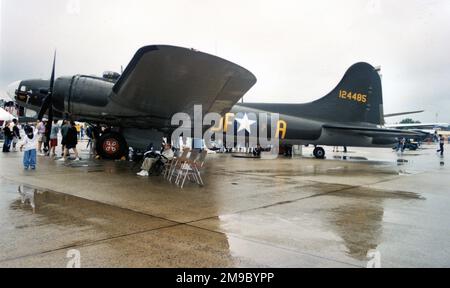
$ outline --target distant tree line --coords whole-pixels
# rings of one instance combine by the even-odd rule
[[[403,119],[400,123],[401,124],[421,124],[421,122],[419,121],[414,121],[414,120],[410,118],[405,118],[407,119]]]

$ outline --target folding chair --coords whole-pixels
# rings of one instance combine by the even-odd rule
[[[188,160],[187,157],[190,151],[190,149],[189,148],[185,148],[180,156],[171,161],[171,165],[167,174],[167,179],[169,182],[173,182],[172,181],[173,176],[174,178],[175,172],[180,172],[180,170],[183,164]],[[177,177],[178,179],[178,175],[176,175]]]
[[[170,172],[171,167],[172,169],[173,162],[176,160],[174,159],[170,160],[169,160],[165,163],[164,167],[164,171],[163,176],[165,179],[168,179],[168,176]]]
[[[199,151],[197,150],[192,150],[190,155],[188,159],[181,166],[181,168],[177,178],[176,184],[182,188],[183,189],[185,182],[187,178],[190,174],[189,172],[193,170],[193,166],[199,155]],[[195,180],[198,182],[198,179]]]
[[[201,176],[201,171],[204,167],[206,162],[207,154],[208,156],[208,151],[204,150],[200,155],[199,159],[196,161],[195,162],[192,167],[193,169],[193,171],[191,172],[195,173],[195,177],[196,177],[198,181],[197,181],[199,185],[204,186],[204,184],[203,180]]]

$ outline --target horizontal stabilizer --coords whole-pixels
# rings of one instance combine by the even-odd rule
[[[393,117],[406,115],[419,114],[425,112],[425,110],[422,110],[418,111],[404,112],[389,114],[384,115],[385,118],[388,118]]]
[[[355,133],[366,136],[371,137],[379,136],[394,137],[413,137],[422,135],[416,132],[406,130],[392,129],[381,128],[373,127],[349,126],[345,125],[325,124],[322,128],[328,129],[344,131],[348,131],[350,133]]]

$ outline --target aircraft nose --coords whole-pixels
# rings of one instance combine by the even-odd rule
[[[17,95],[16,91],[17,92],[20,86],[21,82],[22,81],[15,81],[7,86],[6,94],[10,99],[7,100],[14,101]]]

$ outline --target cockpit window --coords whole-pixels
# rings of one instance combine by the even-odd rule
[[[27,88],[26,86],[21,86],[20,89],[21,92],[26,92]]]

